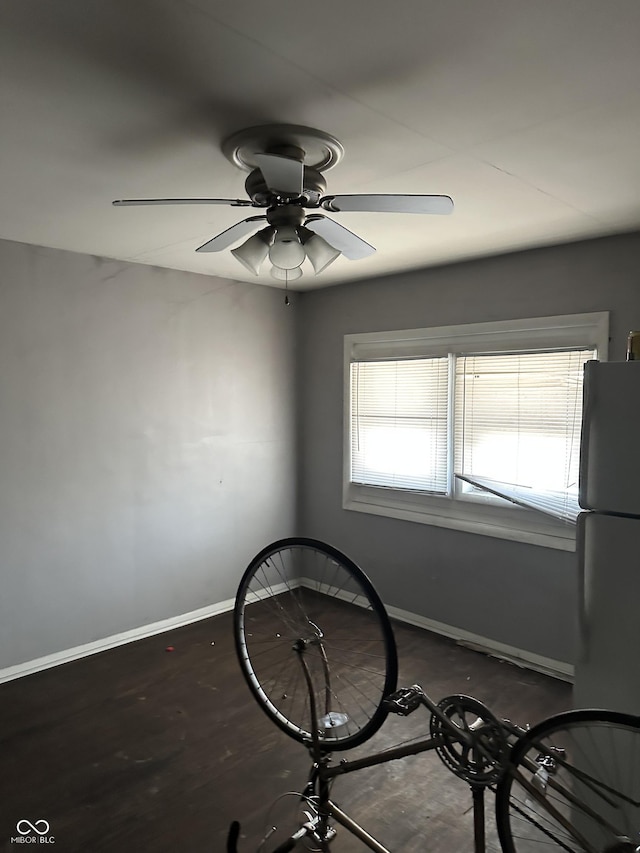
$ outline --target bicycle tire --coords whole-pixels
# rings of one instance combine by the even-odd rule
[[[597,710],[579,710],[562,713],[543,721],[520,738],[513,747],[507,771],[498,784],[496,792],[496,817],[498,833],[504,853],[541,853],[585,851],[589,853],[632,853],[640,844],[640,717],[613,711]]]
[[[397,653],[392,627],[382,602],[368,578],[355,563],[335,548],[315,539],[293,537],[280,540],[267,546],[251,561],[240,582],[234,606],[234,635],[240,667],[252,693],[265,713],[285,732],[297,740],[307,742],[312,739],[310,696],[295,644],[304,643],[303,655],[310,675],[318,720],[318,736],[323,750],[330,751],[350,748],[364,742],[378,730],[388,713],[382,702],[397,687]]]

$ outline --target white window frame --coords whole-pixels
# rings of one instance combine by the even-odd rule
[[[503,351],[581,347],[595,347],[599,361],[606,361],[608,357],[609,327],[609,312],[590,313],[406,330],[350,334],[344,337],[343,509],[407,520],[569,551],[575,551],[575,526],[558,521],[539,512],[516,506],[496,506],[491,503],[457,499],[455,491],[451,496],[436,496],[418,492],[351,483],[351,433],[350,368],[354,361],[370,359],[440,356],[454,352],[494,353]]]

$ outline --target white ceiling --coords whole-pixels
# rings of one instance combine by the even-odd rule
[[[195,247],[251,213],[251,209],[203,206],[112,208],[115,198],[197,196],[244,198],[244,175],[219,151],[222,139],[241,128],[275,122],[311,126],[335,135],[346,149],[343,161],[325,174],[329,193],[441,193],[453,196],[456,206],[452,217],[347,212],[333,217],[378,248],[374,256],[354,262],[341,257],[318,278],[306,271],[296,289],[311,288],[488,254],[640,228],[640,2],[634,0],[397,0],[383,4],[364,0],[326,0],[314,4],[288,0],[3,0],[0,9],[0,231],[2,238],[125,260],[274,285],[269,276],[253,277],[229,253],[195,254]]]

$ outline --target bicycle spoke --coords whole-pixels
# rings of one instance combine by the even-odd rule
[[[576,711],[560,715],[540,724],[520,739],[513,750],[510,769],[498,786],[496,804],[499,834],[505,853],[528,853],[562,850],[571,852],[604,853],[625,841],[631,851],[640,845],[640,718],[614,712],[600,711]]]

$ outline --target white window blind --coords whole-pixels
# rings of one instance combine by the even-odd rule
[[[417,490],[446,495],[448,490],[447,437],[449,372],[447,357],[379,361],[360,361],[351,364],[351,482],[376,486]]]
[[[577,501],[582,402],[582,380],[584,363],[595,356],[595,349],[525,352],[457,356],[455,376],[455,471],[467,483],[462,489],[473,490],[474,486],[565,520],[574,520],[579,510]]]

